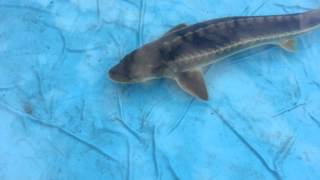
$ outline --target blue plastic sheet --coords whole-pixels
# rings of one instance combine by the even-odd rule
[[[288,53],[277,47],[266,47],[233,57],[210,67],[205,76],[210,96],[209,102],[203,102],[193,98],[181,91],[172,80],[158,80],[136,85],[116,85],[107,78],[107,71],[121,59],[125,54],[147,42],[154,40],[175,25],[183,22],[190,24],[209,19],[227,16],[280,14],[297,12],[319,7],[319,2],[311,0],[268,0],[237,0],[233,1],[221,0],[94,0],[0,0],[0,179],[10,180],[23,179],[196,179],[320,179],[320,60],[319,31],[312,32],[298,38],[298,52]]]

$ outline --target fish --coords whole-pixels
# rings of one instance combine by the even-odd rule
[[[140,83],[151,80],[164,78],[176,81],[179,87],[187,93],[206,102],[209,98],[208,92],[203,75],[203,69],[228,57],[244,51],[266,45],[275,45],[287,51],[292,52],[296,52],[296,44],[295,37],[313,30],[320,27],[320,9],[292,14],[287,14],[260,16],[243,16],[225,17],[188,25],[184,23],[176,25],[157,39],[142,46],[125,55],[120,62],[111,68],[108,73],[110,79],[118,83]]]

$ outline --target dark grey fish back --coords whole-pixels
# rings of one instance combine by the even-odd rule
[[[307,28],[313,27],[319,25],[320,23],[320,10],[314,10],[312,11],[307,12],[303,14],[302,13],[302,17],[301,22],[300,21],[302,27]]]
[[[191,55],[197,52],[206,50],[223,48],[225,46],[248,40],[257,39],[267,37],[276,37],[282,34],[290,34],[295,35],[295,32],[301,32],[320,24],[320,10],[303,13],[285,15],[267,16],[232,17],[216,19],[192,25],[179,31],[174,32],[171,36],[169,40],[165,42],[165,47],[163,53],[165,59],[173,61],[182,56]]]

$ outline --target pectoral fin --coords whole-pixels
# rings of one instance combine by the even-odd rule
[[[280,43],[280,47],[284,49],[289,52],[295,52],[296,50],[296,41],[292,39],[287,40],[283,41]]]
[[[179,86],[185,91],[190,94],[199,98],[203,100],[208,100],[208,94],[207,90],[206,85],[201,72],[199,71],[187,71],[189,72],[184,72],[179,74],[176,78],[176,80]]]
[[[187,25],[183,23],[184,24],[181,24],[177,25],[172,28],[167,32],[163,35],[166,36],[172,33],[173,32],[174,32],[183,28],[187,27]]]

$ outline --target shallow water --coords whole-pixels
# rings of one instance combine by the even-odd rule
[[[190,24],[213,18],[228,16],[278,14],[300,12],[308,8],[319,7],[320,2],[311,0],[282,1],[246,0],[227,1],[223,0],[176,0],[172,1],[140,0],[73,0],[69,1],[57,0],[0,0],[0,118],[0,179],[185,179],[320,179],[320,46],[319,42],[320,30],[298,37],[298,52],[288,53],[277,47],[262,48],[230,58],[209,68],[205,75],[210,97],[208,102],[199,101],[181,91],[174,81],[166,80],[158,80],[136,85],[121,85],[111,82],[107,77],[107,71],[121,59],[125,54],[147,42],[154,40],[175,25],[183,22]]]

